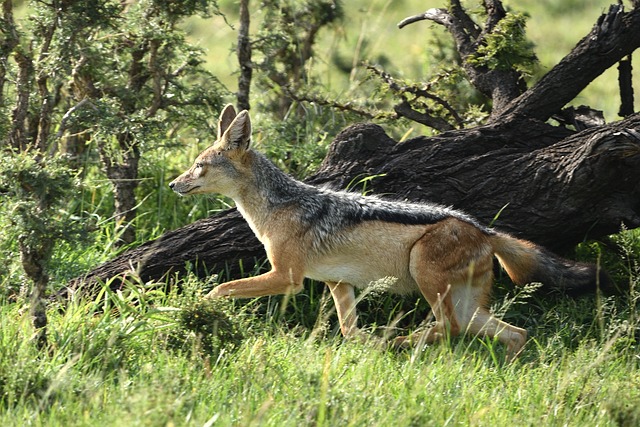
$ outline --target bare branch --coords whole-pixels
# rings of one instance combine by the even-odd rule
[[[618,77],[621,103],[618,115],[622,117],[626,117],[634,113],[634,92],[632,78],[632,63],[631,54],[627,58],[620,61],[618,67]]]
[[[422,14],[406,18],[397,25],[400,29],[407,25],[424,20],[430,20],[444,26],[450,32],[454,39],[459,53],[464,57],[475,52],[474,51],[472,40],[467,32],[465,25],[456,17],[451,14],[447,9],[441,8],[432,8]]]
[[[402,102],[394,106],[394,111],[400,116],[442,132],[455,129],[453,126],[443,119],[424,113],[414,110],[406,99],[403,99]]]
[[[485,34],[491,33],[500,20],[501,20],[506,16],[506,12],[503,6],[499,0],[484,0],[484,6],[488,16],[483,30],[481,34],[480,33],[478,39],[483,39]]]
[[[488,15],[484,30],[480,31],[478,26],[474,23],[462,7],[459,0],[451,1],[450,10],[444,9],[429,9],[425,13],[407,18],[398,24],[400,28],[412,23],[424,20],[430,20],[444,26],[452,36],[462,60],[462,66],[466,73],[470,82],[481,92],[493,101],[493,108],[492,115],[499,112],[515,98],[519,96],[524,90],[520,73],[514,70],[492,69],[485,66],[474,66],[469,63],[468,58],[478,53],[476,49],[483,44],[487,35],[491,34],[496,25],[507,14],[499,0],[486,0],[485,5]]]
[[[362,109],[351,103],[341,103],[337,101],[318,97],[307,93],[303,94],[299,93],[287,86],[281,88],[291,100],[298,102],[307,102],[329,107],[341,111],[350,112],[368,119],[377,119],[388,118],[388,115],[374,113],[368,110]]]
[[[67,124],[69,119],[73,114],[86,106],[90,107],[95,110],[97,110],[96,106],[92,102],[90,98],[84,98],[77,104],[68,110],[62,117],[58,131],[56,135],[58,139],[62,137],[67,128]]]
[[[481,33],[481,29],[479,27],[469,16],[461,5],[460,0],[451,0],[451,4],[450,9],[451,13],[462,25],[465,30],[470,36],[473,39],[477,39]]]

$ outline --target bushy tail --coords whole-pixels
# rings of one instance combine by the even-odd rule
[[[593,264],[582,263],[564,259],[529,241],[518,239],[503,233],[497,233],[492,239],[494,252],[500,263],[512,280],[517,284],[521,285],[533,282],[541,282],[544,286],[572,293],[581,293],[593,291],[598,287],[605,287],[609,285],[609,280],[606,273]]]

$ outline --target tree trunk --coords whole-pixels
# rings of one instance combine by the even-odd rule
[[[354,124],[337,136],[318,172],[307,180],[311,184],[363,190],[352,184],[363,181],[367,191],[392,199],[436,202],[467,211],[481,222],[541,244],[554,251],[562,251],[587,239],[595,239],[619,231],[622,224],[629,228],[640,227],[640,114],[631,114],[622,121],[587,128],[579,132],[563,126],[553,126],[545,122],[552,116],[564,116],[580,130],[575,110],[562,108],[596,77],[640,46],[640,8],[625,13],[621,5],[614,5],[598,21],[589,34],[555,67],[530,89],[522,88],[517,73],[498,74],[486,67],[464,66],[470,81],[482,92],[496,99],[489,123],[472,129],[450,130],[432,138],[420,137],[396,144],[378,125]],[[237,211],[230,210],[170,232],[158,239],[126,252],[72,282],[70,290],[114,277],[134,276],[145,282],[185,272],[188,263],[199,277],[226,270],[232,278],[249,269],[266,258],[263,249]],[[463,58],[472,54],[505,14],[499,0],[485,0],[487,19],[483,30],[475,25],[457,0],[451,0],[449,10],[434,9],[402,21],[401,26],[427,19],[443,25],[450,31]],[[119,279],[112,282],[112,286],[119,286]]]
[[[238,34],[237,55],[240,68],[240,73],[238,79],[237,105],[239,110],[250,110],[250,92],[253,70],[251,41],[249,36],[250,22],[249,0],[240,0],[240,24]]]
[[[19,241],[21,261],[24,271],[27,276],[32,282],[33,286],[30,298],[30,314],[35,331],[35,341],[38,348],[43,350],[47,345],[47,303],[46,292],[49,281],[49,277],[47,273],[47,266],[51,257],[53,246],[52,240],[43,240],[39,244],[33,245],[29,245]]]
[[[113,155],[106,145],[100,145],[100,155],[106,170],[106,174],[114,188],[114,214],[116,221],[116,227],[115,232],[117,236],[116,247],[127,246],[136,240],[136,233],[134,222],[136,215],[136,198],[135,191],[138,185],[138,166],[140,158],[140,152],[133,138],[128,134],[118,135],[119,151],[118,155]]]

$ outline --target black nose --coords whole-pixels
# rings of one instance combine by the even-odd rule
[[[169,185],[170,188],[173,189],[175,185],[175,182],[171,182]]]

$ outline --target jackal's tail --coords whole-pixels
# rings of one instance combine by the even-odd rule
[[[572,293],[580,293],[592,291],[599,287],[609,287],[609,279],[606,273],[600,269],[597,265],[577,262],[562,258],[531,242],[515,238],[506,234],[498,233],[492,237],[494,252],[500,263],[512,280],[517,284],[524,284],[532,282],[541,282],[544,286]]]

